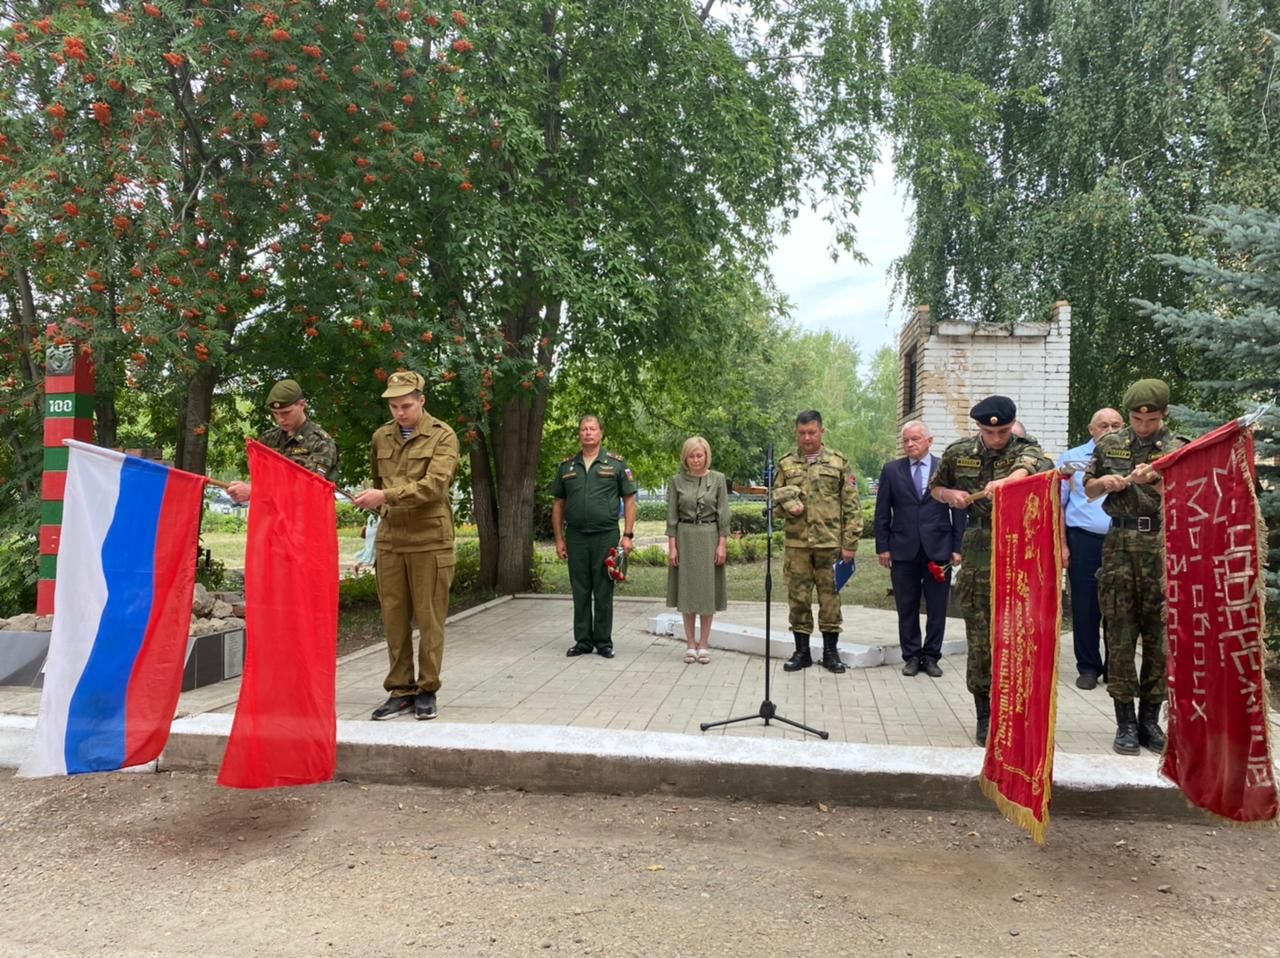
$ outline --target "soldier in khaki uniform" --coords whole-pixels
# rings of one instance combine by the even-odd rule
[[[389,671],[383,685],[390,697],[371,714],[378,721],[413,711],[418,719],[436,718],[449,590],[454,574],[454,529],[450,491],[458,466],[459,444],[454,429],[425,412],[424,381],[416,372],[400,371],[390,375],[383,394],[394,420],[375,431],[371,444],[372,487],[354,498],[357,507],[379,512],[382,517],[376,540],[375,572],[389,655]],[[420,634],[416,679],[410,621],[416,619]]]
[[[784,666],[785,671],[795,671],[812,666],[810,643],[814,625],[812,610],[813,588],[817,587],[819,607],[818,625],[823,637],[823,667],[836,674],[846,671],[837,649],[843,618],[833,570],[836,560],[853,560],[864,522],[855,477],[845,456],[823,446],[824,431],[820,412],[808,409],[796,417],[797,451],[783,456],[777,465],[772,489],[776,512],[784,521],[785,545],[785,572],[788,584],[790,625],[795,641],[795,652]]]
[[[263,433],[259,440],[263,444],[323,478],[334,481],[337,475],[338,453],[334,440],[307,416],[307,402],[300,386],[295,380],[286,379],[274,384],[267,397],[267,405],[277,425]],[[233,500],[240,503],[248,502],[251,495],[251,483],[237,481],[229,484],[227,491]]]
[[[1163,426],[1171,390],[1159,379],[1143,379],[1131,385],[1123,397],[1123,408],[1129,411],[1129,426],[1099,438],[1083,478],[1087,497],[1107,496],[1101,507],[1112,519],[1103,544],[1101,565],[1098,577],[1099,605],[1107,623],[1108,665],[1108,690],[1113,699],[1117,726],[1113,749],[1120,754],[1138,754],[1142,746],[1161,754],[1166,740],[1157,720],[1167,691],[1165,629],[1164,540],[1162,532],[1162,477],[1149,464],[1188,442]],[[1141,676],[1136,669],[1135,654],[1140,641],[1142,652]]]
[[[636,483],[624,459],[602,448],[603,432],[599,417],[585,414],[579,421],[580,452],[560,462],[552,488],[553,505],[552,520],[558,558],[568,560],[570,584],[574,605],[574,644],[565,652],[569,658],[594,652],[607,659],[615,656],[612,635],[612,606],[614,583],[604,564],[610,550],[619,545],[618,518],[620,501],[623,505],[624,530],[621,541],[625,554],[631,554],[634,539]]]
[[[965,619],[967,644],[966,683],[974,698],[977,718],[975,735],[978,745],[986,744],[990,714],[990,694],[992,675],[990,636],[990,616],[992,492],[1002,483],[1054,468],[1035,442],[1013,434],[1017,407],[1010,398],[996,395],[985,398],[971,408],[970,415],[978,427],[979,435],[951,443],[945,450],[930,482],[931,496],[952,508],[967,510],[965,531],[961,548],[963,563],[955,581],[955,596]]]

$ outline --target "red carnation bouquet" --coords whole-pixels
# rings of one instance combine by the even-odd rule
[[[612,547],[604,560],[604,564],[609,577],[616,582],[624,582],[626,578],[627,554],[620,542],[619,545]]]
[[[932,561],[928,563],[928,571],[935,580],[942,583],[946,580],[947,574],[951,569],[951,564],[941,564]]]

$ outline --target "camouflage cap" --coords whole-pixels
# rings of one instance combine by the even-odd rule
[[[981,426],[997,427],[1011,424],[1016,419],[1016,406],[1012,399],[998,395],[993,395],[985,398],[973,406],[970,411],[970,417]]]
[[[294,379],[285,379],[274,384],[267,397],[267,405],[269,409],[276,410],[286,408],[304,398],[300,385]]]
[[[399,398],[424,389],[425,381],[422,376],[412,371],[400,370],[390,375],[386,382],[386,387],[380,396],[385,399]]]
[[[1135,381],[1125,392],[1122,402],[1123,408],[1130,411],[1143,413],[1164,411],[1168,406],[1170,398],[1170,388],[1164,381],[1152,378]]]
[[[791,485],[781,485],[774,490],[774,504],[781,506],[788,514],[797,515],[803,507],[802,491],[799,487]]]

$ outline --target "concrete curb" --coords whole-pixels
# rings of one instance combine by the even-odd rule
[[[801,804],[817,801],[833,804],[941,809],[991,808],[976,786],[983,754],[976,748],[938,748],[867,745],[542,726],[342,721],[338,722],[338,779],[450,787],[502,787],[538,792],[637,794],[651,793]],[[1154,760],[1059,753],[1056,758],[1053,809],[1056,814],[1202,820],[1175,788],[1157,776]],[[213,773],[221,761],[233,717],[208,714],[177,720],[159,768]]]

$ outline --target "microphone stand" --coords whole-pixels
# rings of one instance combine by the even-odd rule
[[[765,512],[767,533],[765,589],[766,608],[765,613],[764,698],[757,713],[719,721],[700,723],[700,729],[704,732],[711,728],[759,719],[767,726],[773,721],[783,723],[826,740],[830,737],[827,731],[819,730],[778,715],[775,703],[770,700],[771,676],[771,644],[770,621],[772,585],[772,563],[774,452],[773,442],[767,445],[765,469],[767,503]]]

